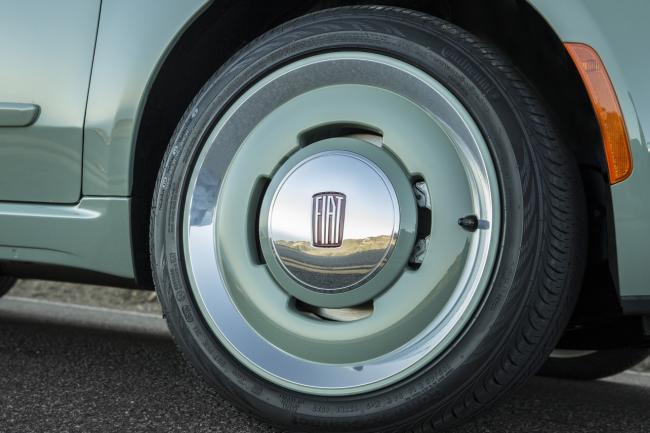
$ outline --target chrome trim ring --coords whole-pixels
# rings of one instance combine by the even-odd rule
[[[457,99],[436,80],[413,66],[382,55],[358,52],[336,52],[301,59],[270,74],[242,95],[219,120],[197,159],[189,184],[183,219],[185,264],[194,296],[206,320],[216,337],[240,362],[259,375],[283,387],[316,395],[352,395],[379,389],[411,375],[437,357],[459,335],[477,307],[491,275],[500,231],[500,203],[496,177],[489,150],[475,122]],[[240,210],[248,206],[259,189],[257,178],[271,178],[283,159],[300,149],[299,135],[306,129],[337,122],[349,122],[382,130],[383,149],[397,156],[408,172],[424,177],[429,186],[432,204],[431,245],[417,271],[406,269],[389,290],[374,299],[373,315],[351,323],[318,322],[293,312],[290,300],[271,278],[265,265],[256,261],[246,223],[250,214]],[[473,213],[482,221],[481,229],[469,234],[456,225],[457,217]]]

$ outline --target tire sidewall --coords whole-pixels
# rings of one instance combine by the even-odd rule
[[[418,419],[424,403],[430,411],[442,411],[456,404],[458,399],[494,375],[507,355],[506,351],[522,323],[522,315],[530,296],[529,284],[536,276],[539,251],[542,247],[543,226],[537,224],[541,209],[539,173],[527,171],[536,169],[534,144],[521,116],[519,95],[508,93],[496,66],[478,60],[466,43],[459,43],[460,29],[433,20],[428,28],[413,26],[408,18],[350,14],[349,19],[321,22],[311,17],[303,18],[290,30],[276,31],[264,39],[256,41],[215,74],[189,108],[173,138],[161,169],[152,208],[151,234],[152,266],[157,289],[173,335],[194,367],[240,406],[279,424],[320,429],[374,429]],[[372,393],[347,397],[327,397],[309,396],[288,390],[266,381],[249,371],[230,354],[209,329],[193,297],[184,266],[181,226],[186,187],[195,159],[216,121],[232,102],[260,77],[291,61],[327,50],[342,50],[351,48],[378,52],[396,57],[420,68],[442,83],[460,100],[479,126],[489,147],[498,176],[502,206],[502,222],[499,253],[491,280],[480,305],[460,337],[438,358],[418,373],[401,382]],[[387,19],[393,27],[386,26]]]

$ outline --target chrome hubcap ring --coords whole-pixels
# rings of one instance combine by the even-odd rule
[[[437,357],[460,333],[475,310],[488,283],[494,261],[500,225],[500,205],[496,177],[488,149],[474,121],[457,99],[433,78],[406,63],[381,55],[357,52],[337,52],[306,58],[284,67],[264,78],[237,100],[218,122],[198,157],[189,182],[183,221],[183,239],[187,273],[197,302],[215,336],[242,363],[261,376],[281,386],[306,393],[322,395],[349,395],[372,391],[404,379]],[[270,268],[268,254],[256,252],[261,223],[256,209],[269,212],[261,203],[274,182],[281,182],[280,171],[284,161],[320,142],[304,144],[304,134],[324,126],[346,124],[378,132],[380,152],[400,162],[405,182],[425,181],[431,194],[429,246],[418,269],[409,268],[401,260],[393,281],[373,296],[371,315],[348,323],[317,319],[297,309],[295,301]],[[457,226],[458,217],[475,214],[482,228],[472,233]],[[394,262],[397,246],[383,267],[359,286],[371,283]],[[398,200],[404,195],[391,179]],[[295,284],[304,284],[283,271]],[[364,157],[377,166],[375,157]]]

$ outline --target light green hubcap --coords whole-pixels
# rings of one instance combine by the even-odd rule
[[[248,368],[276,384],[305,393],[325,395],[351,395],[378,389],[407,377],[437,357],[457,337],[477,307],[491,275],[499,232],[499,195],[490,153],[475,123],[459,101],[433,78],[406,63],[381,55],[358,52],[337,52],[306,58],[275,71],[249,89],[221,116],[193,167],[183,219],[186,266],[194,295],[211,329],[224,346]],[[458,218],[475,215],[480,229],[469,232],[458,225]]]

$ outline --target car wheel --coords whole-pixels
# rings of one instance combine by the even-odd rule
[[[0,276],[0,296],[2,296],[8,292],[15,284],[17,280],[13,277],[7,276]]]
[[[583,271],[585,236],[584,202],[577,166],[562,144],[535,93],[503,54],[466,32],[440,19],[408,10],[386,7],[346,7],[315,13],[287,23],[251,43],[214,74],[188,108],[171,141],[160,170],[152,206],[151,254],[154,279],[172,335],[190,362],[214,387],[240,407],[284,429],[315,432],[390,431],[447,426],[466,419],[538,370],[558,340],[572,310]]]
[[[578,380],[594,380],[615,375],[636,366],[650,355],[650,351],[646,349],[627,349],[593,350],[554,350],[540,371],[539,375],[550,377]]]

